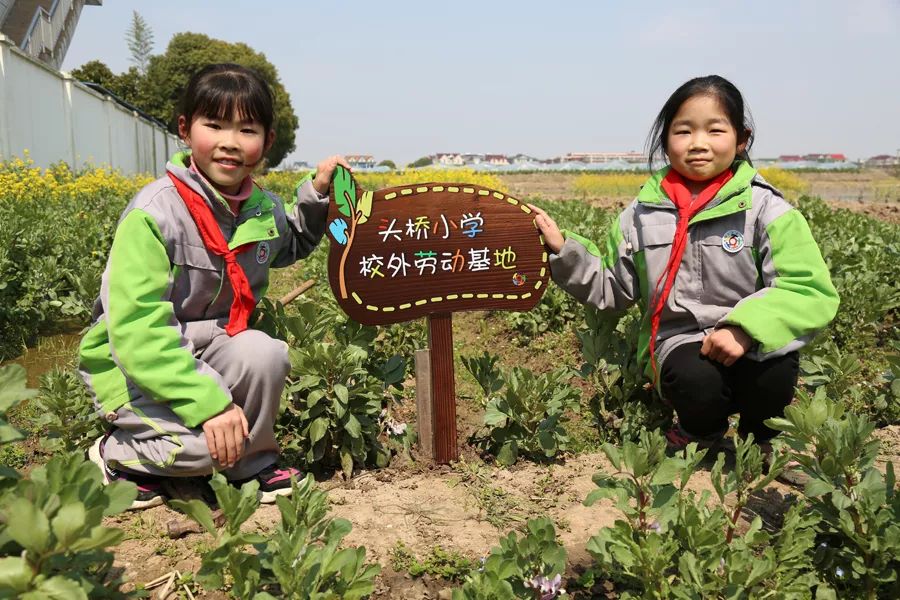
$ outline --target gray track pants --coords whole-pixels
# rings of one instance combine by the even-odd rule
[[[248,421],[249,433],[243,456],[233,467],[222,472],[230,480],[245,479],[276,462],[279,451],[274,434],[274,423],[277,416],[281,396],[290,367],[286,343],[251,328],[232,337],[224,334],[216,337],[197,356],[222,375],[232,392],[233,402],[242,408]],[[112,467],[149,475],[184,477],[205,475],[222,468],[210,456],[203,429],[189,429],[167,405],[145,397],[137,390],[133,390],[131,400],[117,410],[111,435],[106,441],[104,456]]]

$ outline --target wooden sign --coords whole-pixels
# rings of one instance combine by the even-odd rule
[[[347,170],[339,166],[333,176],[327,225],[331,244],[328,262],[329,282],[340,307],[353,319],[366,325],[384,325],[428,316],[429,360],[422,370],[428,380],[417,384],[417,394],[429,394],[418,399],[431,410],[419,410],[420,427],[420,446],[440,464],[457,459],[455,390],[452,335],[452,312],[470,310],[530,310],[540,300],[549,279],[548,255],[534,221],[532,212],[525,204],[499,191],[465,183],[426,183],[363,192]]]
[[[432,314],[471,310],[529,310],[539,301],[549,278],[548,256],[528,206],[501,192],[471,184],[437,183],[419,184],[362,192],[348,171],[339,166],[333,179],[327,229],[332,243],[328,263],[330,285],[342,309],[357,322],[374,326],[406,321]]]

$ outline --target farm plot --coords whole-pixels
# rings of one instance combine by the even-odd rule
[[[797,201],[821,245],[844,303],[835,322],[804,355],[798,400],[779,427],[812,476],[805,489],[772,481],[785,456],[765,475],[759,452],[747,444],[718,457],[695,452],[667,457],[658,432],[672,417],[643,385],[634,362],[637,318],[632,311],[617,319],[589,312],[552,286],[536,310],[523,314],[465,313],[454,319],[462,460],[444,468],[429,465],[416,451],[412,352],[425,344],[421,321],[377,329],[351,323],[337,309],[325,283],[325,249],[274,277],[269,295],[275,299],[309,277],[321,282],[288,307],[264,302],[260,325],[291,344],[292,366],[277,429],[287,460],[314,474],[319,483],[300,482],[292,501],[255,510],[254,494],[214,483],[205,495],[217,494],[225,519],[217,528],[204,504],[179,505],[199,523],[196,532],[174,540],[166,533],[169,520],[186,518],[168,506],[124,514],[129,489],[103,488],[79,454],[100,430],[86,395],[73,375],[74,341],[42,345],[57,355],[57,367],[41,376],[37,393],[28,392],[21,371],[9,365],[0,373],[0,408],[11,425],[0,425],[4,469],[0,483],[0,596],[30,589],[41,595],[126,597],[162,576],[174,597],[268,597],[424,598],[659,597],[896,597],[900,512],[893,469],[900,444],[900,337],[897,327],[900,287],[895,272],[900,246],[900,228],[806,198]],[[581,201],[541,202],[561,222],[597,240],[614,215]],[[83,326],[85,311],[67,316],[48,303],[49,324],[69,318]],[[97,205],[116,204],[98,226],[110,228],[125,199],[121,196]],[[61,282],[56,295],[89,301],[95,288],[76,296]],[[71,226],[54,221],[55,235],[77,237]],[[88,276],[103,265],[85,261],[79,271]],[[5,197],[0,202],[3,215],[17,208]],[[90,250],[105,254],[105,237]]]

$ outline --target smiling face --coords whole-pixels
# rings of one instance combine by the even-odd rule
[[[218,190],[227,194],[237,194],[244,179],[250,174],[274,141],[274,131],[266,132],[264,126],[257,121],[244,119],[238,114],[234,114],[231,119],[212,118],[197,113],[189,124],[184,116],[179,118],[179,132],[181,137],[191,150],[191,158],[196,166]]]
[[[739,134],[731,123],[725,111],[716,97],[709,95],[695,95],[684,102],[679,108],[667,133],[666,153],[673,168],[684,177],[689,188],[694,194],[705,188],[705,183],[729,168],[737,155],[744,150],[745,142],[738,143]],[[746,141],[747,136],[745,132],[740,132],[740,137]]]

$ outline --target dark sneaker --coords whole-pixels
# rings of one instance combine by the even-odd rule
[[[232,485],[239,487],[244,483],[254,479],[259,482],[260,502],[263,504],[270,504],[275,502],[275,498],[280,495],[286,496],[290,496],[292,492],[291,481],[292,476],[299,481],[302,477],[302,473],[299,470],[292,467],[278,467],[275,463],[263,469],[255,475],[247,479],[236,481],[231,481]]]
[[[164,496],[162,491],[161,478],[147,475],[142,475],[114,469],[107,464],[104,457],[104,446],[109,434],[107,433],[96,440],[88,451],[88,459],[100,468],[104,484],[119,480],[130,481],[136,485],[138,493],[128,510],[138,510],[158,506],[164,502]]]
[[[690,443],[695,442],[698,444],[698,449],[708,449],[713,450],[717,449],[723,440],[724,432],[704,437],[695,436],[687,432],[679,426],[675,425],[665,433],[667,449],[675,452],[684,450]]]

